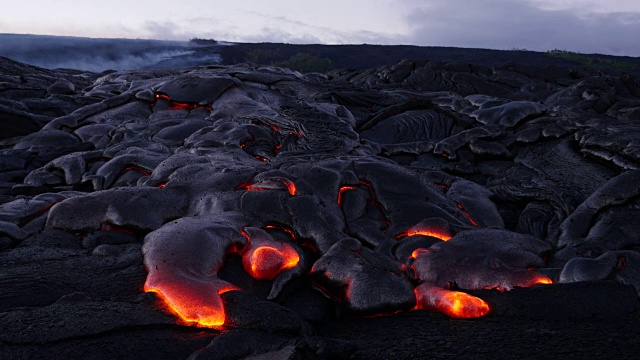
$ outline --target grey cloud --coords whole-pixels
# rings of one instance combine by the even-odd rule
[[[506,49],[515,48],[525,48],[541,51],[553,49],[563,49],[587,53],[602,53],[619,55],[640,56],[640,44],[637,40],[637,36],[640,32],[640,13],[588,13],[582,9],[566,10],[546,10],[536,7],[533,1],[491,0],[479,0],[471,2],[464,0],[433,0],[417,6],[405,0],[399,0],[398,3],[412,9],[406,18],[412,29],[408,42],[424,45]]]
[[[307,33],[293,33],[285,31],[280,28],[265,27],[261,29],[260,33],[254,34],[242,34],[243,41],[252,42],[279,42],[297,44],[304,44],[319,43],[323,42],[319,38]]]
[[[170,21],[161,22],[151,21],[147,21],[144,25],[144,30],[149,34],[150,38],[162,40],[167,39],[175,39],[180,38],[180,35],[176,33],[177,25]]]
[[[256,12],[247,12],[250,14],[257,16],[269,18],[271,20],[276,20],[283,25],[277,29],[273,28],[263,29],[263,34],[246,36],[247,41],[256,41],[256,39],[266,39],[261,41],[280,42],[308,44],[314,43],[318,44],[327,43],[322,39],[333,38],[332,43],[349,43],[356,44],[361,43],[384,44],[394,44],[400,41],[400,36],[393,36],[381,33],[363,30],[353,32],[345,31],[341,31],[327,27],[313,25],[281,15],[276,17],[272,17]],[[284,30],[286,24],[297,26],[301,32],[293,32]],[[325,34],[323,36],[318,34]]]

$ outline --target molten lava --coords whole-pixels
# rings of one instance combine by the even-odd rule
[[[212,111],[212,107],[189,102],[180,102],[172,100],[167,94],[159,93],[155,93],[155,101],[150,105],[153,107],[157,101],[161,99],[169,102],[170,106],[170,110],[179,110],[183,109],[191,111],[200,108],[204,109],[210,112]]]
[[[346,191],[349,191],[354,190],[358,187],[347,185],[349,186],[344,186],[340,187],[338,194],[338,198],[337,201],[340,207],[344,206],[343,205],[343,196]]]
[[[146,176],[150,176],[151,175],[151,171],[144,169],[136,165],[130,165],[124,169],[121,173],[121,175],[126,173],[132,171],[138,172]]]
[[[240,184],[234,189],[239,190],[257,191],[274,190],[282,190],[282,184],[286,189],[290,195],[295,196],[297,193],[297,189],[295,185],[291,180],[281,177],[272,177],[254,183],[250,182]]]
[[[475,221],[474,220],[462,205],[458,203],[456,203],[459,210],[460,209],[470,221],[473,226],[477,227],[478,225],[479,224]]]
[[[248,244],[248,249],[243,253],[242,261],[245,271],[257,280],[272,280],[283,271],[294,267],[298,264],[300,259],[298,253],[290,245],[283,243],[278,243],[273,246],[258,246],[254,247]]]
[[[222,294],[229,291],[238,290],[238,288],[230,284],[218,280],[210,283],[203,283],[199,281],[187,278],[183,279],[176,278],[175,281],[160,281],[158,285],[154,286],[154,280],[149,276],[144,286],[144,291],[156,293],[160,297],[170,310],[178,316],[181,321],[188,325],[202,327],[221,327],[225,322],[225,317],[224,305],[220,296]]]
[[[501,292],[509,291],[514,288],[529,288],[536,285],[548,285],[554,283],[551,279],[543,275],[535,273],[518,273],[521,275],[515,279],[520,279],[511,283],[505,283],[504,286],[498,286],[490,285],[482,287],[483,290],[497,290]]]
[[[423,283],[413,290],[416,296],[416,309],[421,309],[443,313],[453,318],[476,318],[484,316],[488,314],[490,310],[489,306],[484,300],[459,291],[453,291],[440,288],[427,283]]]
[[[404,237],[410,237],[418,235],[434,237],[444,241],[449,241],[452,237],[451,235],[444,231],[439,230],[435,229],[423,229],[414,227],[407,230],[395,236],[394,235],[394,239],[398,239]]]
[[[369,194],[369,198],[367,201],[367,206],[373,206],[379,210],[381,215],[384,226],[381,230],[384,232],[390,227],[391,223],[385,208],[377,199],[374,188],[371,183],[365,180],[359,180],[359,185],[345,185],[340,187],[338,191],[338,195],[337,200],[338,204],[342,209],[343,205],[343,201],[344,193],[348,191],[359,189],[366,189]]]
[[[553,283],[553,281],[549,278],[541,275],[533,281],[531,285],[531,286],[538,285],[549,285]]]
[[[421,253],[427,253],[430,251],[427,249],[421,248],[417,248],[419,249],[414,250],[410,256],[410,258],[415,260]]]
[[[265,225],[264,228],[266,230],[277,230],[286,233],[289,238],[289,240],[294,241],[296,240],[295,232],[289,227],[284,225],[276,224],[268,224],[270,225]]]

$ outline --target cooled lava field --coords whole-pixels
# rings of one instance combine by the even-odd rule
[[[512,62],[498,67],[457,62],[405,60],[393,66],[305,74],[274,67],[251,64],[205,66],[172,70],[141,70],[99,73],[71,70],[46,70],[0,57],[0,359],[364,359],[479,358],[637,358],[640,341],[640,101],[640,81],[631,75],[584,67],[536,67]]]

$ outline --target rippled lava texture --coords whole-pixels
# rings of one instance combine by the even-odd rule
[[[3,130],[0,157],[0,254],[0,284],[7,284],[0,299],[2,341],[13,344],[56,341],[154,324],[159,331],[190,327],[190,346],[204,349],[192,355],[205,359],[233,346],[237,358],[256,352],[256,340],[234,340],[230,332],[206,346],[215,330],[267,328],[273,333],[260,335],[261,342],[278,345],[283,333],[300,334],[335,317],[376,316],[423,309],[456,318],[479,318],[493,312],[481,294],[584,281],[616,281],[640,289],[640,143],[640,83],[630,76],[585,69],[535,68],[512,64],[496,69],[466,64],[407,61],[383,68],[304,75],[284,69],[251,65],[98,74],[41,70],[2,59],[3,74],[0,78],[0,113]],[[331,358],[330,351],[308,339],[305,351]],[[57,329],[38,331],[43,317]],[[26,317],[36,324],[26,328],[14,319]],[[97,320],[86,331],[79,325],[88,318]],[[346,346],[335,353],[347,357],[353,350]]]

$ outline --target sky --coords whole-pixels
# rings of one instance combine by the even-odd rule
[[[273,42],[339,44],[393,44],[466,47],[500,49],[526,49],[540,51],[557,49],[589,53],[599,53],[640,57],[640,0],[326,0],[318,1],[296,0],[240,0],[232,1],[202,0],[155,1],[141,0],[78,1],[74,0],[22,0],[4,4],[0,13],[0,33],[17,33],[116,38],[137,38],[167,40],[185,40],[196,37],[238,42]]]

